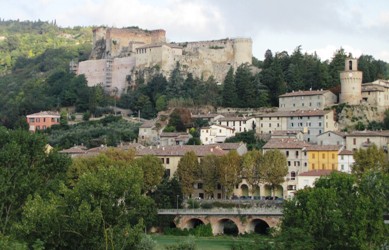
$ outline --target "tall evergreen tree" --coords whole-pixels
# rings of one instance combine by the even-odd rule
[[[230,71],[228,71],[224,81],[222,95],[222,105],[225,107],[237,107],[238,99],[235,83],[233,68],[231,66],[229,70]]]

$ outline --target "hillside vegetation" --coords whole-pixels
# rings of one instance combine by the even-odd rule
[[[331,60],[323,61],[315,54],[303,53],[300,45],[289,55],[286,51],[278,52],[266,51],[264,62],[253,58],[253,64],[262,69],[259,73],[252,73],[248,65],[242,65],[234,71],[230,70],[221,86],[213,78],[199,79],[182,73],[179,63],[169,76],[164,76],[157,69],[155,75],[147,81],[140,75],[137,81],[137,86],[126,93],[117,101],[106,95],[101,87],[88,87],[84,76],[77,76],[69,72],[69,62],[87,60],[92,49],[92,27],[80,27],[66,28],[58,27],[55,22],[31,21],[8,21],[0,20],[0,106],[0,124],[9,128],[26,127],[25,115],[45,110],[61,110],[65,108],[98,116],[109,105],[114,105],[137,112],[144,118],[154,118],[159,111],[165,110],[169,107],[180,107],[201,106],[251,108],[278,106],[278,96],[291,90],[330,89],[336,94],[340,93],[339,72],[344,69],[344,60],[349,54],[341,48],[335,52]],[[369,55],[361,55],[359,59],[359,68],[364,74],[363,82],[369,82],[378,79],[388,79],[389,73],[388,64]]]

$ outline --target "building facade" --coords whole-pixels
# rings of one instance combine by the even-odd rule
[[[312,145],[307,148],[308,155],[309,171],[314,170],[329,170],[333,171],[338,169],[338,156],[340,152],[343,148],[342,146],[334,145]]]
[[[233,128],[221,125],[220,125],[215,124],[208,127],[204,127],[200,129],[200,137],[201,143],[205,145],[225,142],[226,139],[234,136],[235,135],[235,131]]]
[[[317,109],[322,110],[326,107],[332,106],[333,104],[337,103],[337,98],[335,94],[328,90],[310,90],[308,91],[295,91],[281,95],[279,97],[279,111],[283,111],[306,110],[310,110]]]
[[[27,122],[29,125],[29,131],[36,132],[34,131],[40,130],[44,130],[51,127],[52,126],[58,124],[60,124],[60,114],[57,112],[46,111],[42,111],[42,112],[31,114],[26,116],[27,118]]]

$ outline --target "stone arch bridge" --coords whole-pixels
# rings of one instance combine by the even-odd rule
[[[211,224],[213,235],[224,234],[227,225],[232,225],[236,227],[238,234],[251,233],[255,232],[256,233],[265,234],[268,228],[272,228],[278,226],[283,213],[280,208],[259,208],[241,209],[235,208],[237,209],[162,209],[158,210],[158,215],[175,215],[174,223],[177,228],[184,229],[188,229],[193,228],[201,224]]]

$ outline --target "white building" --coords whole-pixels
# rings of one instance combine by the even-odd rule
[[[321,177],[330,175],[333,171],[334,170],[310,170],[312,171],[305,172],[298,175],[297,180],[297,190],[303,189],[306,187],[314,187],[315,181]]]
[[[236,134],[233,128],[227,126],[214,124],[208,127],[204,127],[200,129],[200,138],[201,142],[205,145],[219,143],[223,143],[227,138],[232,137]]]
[[[220,125],[221,125],[235,129],[235,133],[247,132],[248,131],[255,129],[256,125],[256,119],[253,117],[224,117],[219,119],[215,121]]]
[[[279,111],[309,110],[318,109],[322,110],[326,107],[333,105],[337,102],[337,98],[335,94],[328,90],[311,90],[307,91],[295,91],[281,95],[279,97]]]
[[[349,150],[342,150],[338,155],[338,171],[347,173],[351,173],[352,171],[352,166],[355,162],[353,155],[353,152]]]

